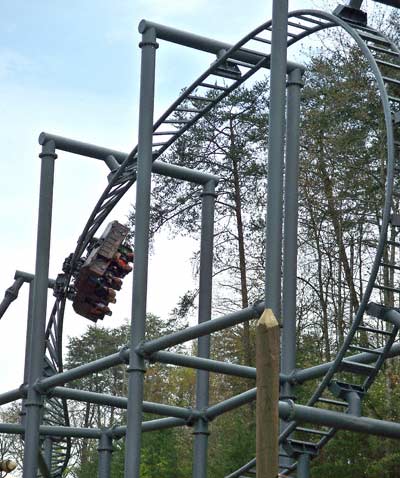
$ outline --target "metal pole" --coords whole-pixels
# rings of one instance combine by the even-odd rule
[[[146,421],[142,423],[142,432],[149,432],[176,427],[186,426],[188,424],[185,420],[173,417],[164,418]],[[119,438],[125,436],[126,432],[126,426],[120,426],[112,429],[112,433],[115,438]]]
[[[22,279],[16,279],[12,286],[6,289],[5,295],[3,300],[0,304],[0,320],[7,310],[9,306],[13,301],[17,299],[19,291],[22,286],[24,282]]]
[[[281,417],[289,420],[293,420],[299,423],[309,423],[333,428],[339,430],[346,430],[354,432],[374,435],[397,439],[400,439],[400,423],[387,421],[366,417],[359,417],[345,413],[336,412],[329,410],[306,406],[280,401],[279,404],[279,413]],[[102,431],[96,428],[84,428],[60,426],[46,426],[42,425],[40,428],[40,433],[45,436],[49,436],[58,437],[62,436],[69,437],[82,437],[98,439],[100,438]],[[187,425],[187,420],[179,418],[170,417],[143,422],[143,428],[148,430],[153,429],[155,424],[160,429],[169,426],[174,426]],[[11,423],[0,423],[0,433],[24,434],[24,427],[18,424]],[[211,416],[207,414],[210,419],[215,418],[216,415]],[[224,411],[228,411],[227,407]]]
[[[310,455],[307,453],[302,453],[298,456],[297,465],[297,478],[309,478],[310,476]]]
[[[140,345],[139,352],[145,355],[149,355],[156,351],[158,351],[214,332],[225,329],[231,326],[237,325],[244,322],[252,319],[259,318],[264,310],[264,302],[259,302],[251,306],[243,309],[226,315],[170,334],[159,338],[157,338]]]
[[[298,198],[299,145],[300,97],[300,93],[302,85],[302,70],[292,70],[288,77],[287,130],[286,162],[285,173],[285,209],[284,232],[283,278],[282,323],[282,344],[281,373],[289,375],[294,372],[296,365],[296,314],[297,258]],[[282,398],[293,398],[293,386],[288,382],[282,388]]]
[[[269,116],[270,120],[268,157],[268,183],[267,206],[266,247],[265,292],[265,300],[266,308],[271,308],[279,322],[281,315],[281,268],[282,252],[283,178],[285,123],[285,90],[287,51],[288,0],[273,0],[271,60],[270,107]]]
[[[359,394],[355,391],[350,391],[345,394],[345,398],[349,405],[348,413],[357,416],[361,416],[361,398]]]
[[[50,437],[46,437],[43,444],[43,457],[48,470],[51,470],[52,462],[53,441],[54,440]]]
[[[34,284],[34,280],[29,283],[28,309],[27,320],[26,340],[25,349],[25,358],[24,373],[23,382],[24,384],[28,383],[29,375],[29,360],[31,353],[31,346],[30,341],[32,337],[32,316],[33,304]]]
[[[37,383],[36,388],[42,392],[46,391],[53,387],[58,386],[88,375],[91,373],[103,370],[125,362],[128,355],[129,355],[129,351],[122,351],[76,367],[54,375],[50,377],[44,378]]]
[[[32,323],[30,345],[28,392],[27,399],[25,403],[26,411],[26,419],[24,449],[23,478],[37,478],[39,440],[39,431],[42,401],[41,395],[35,388],[35,382],[42,376],[45,347],[45,333],[46,317],[49,262],[51,231],[52,209],[54,172],[54,163],[56,158],[54,141],[50,141],[42,145],[41,162],[41,170],[37,241],[35,276],[33,298]]]
[[[296,366],[296,299],[297,277],[297,245],[298,223],[298,184],[299,162],[299,139],[300,101],[301,89],[303,85],[302,78],[302,72],[299,68],[289,73],[287,87],[287,120],[286,139],[285,191],[284,242],[283,267],[282,319],[282,333],[281,372],[289,376],[294,373]],[[282,384],[281,391],[281,399],[294,399],[294,386],[289,380]],[[292,458],[281,457],[281,465],[288,465],[292,463]],[[285,430],[288,424],[281,420],[281,433]]]
[[[221,373],[245,378],[254,379],[256,378],[256,369],[253,367],[238,365],[226,362],[190,356],[170,352],[160,351],[161,352],[156,352],[151,355],[151,360],[157,362],[205,370],[217,373]]]
[[[86,438],[95,439],[99,439],[101,435],[101,430],[96,428],[80,428],[76,427],[56,426],[50,426],[40,425],[40,434],[45,436],[60,437]],[[23,435],[25,432],[24,428],[22,425],[11,423],[0,423],[0,433],[6,433]]]
[[[18,400],[23,397],[25,392],[24,391],[23,387],[19,387],[21,388],[13,389],[11,390],[2,394],[0,394],[0,406],[3,405],[7,404],[16,400]]]
[[[142,33],[146,28],[153,27],[156,29],[157,38],[182,45],[188,47],[218,55],[221,50],[227,51],[232,48],[233,45],[213,39],[173,28],[160,24],[146,20],[142,20],[139,24],[139,32]],[[258,63],[264,54],[256,51],[243,48],[240,49],[232,53],[232,58],[254,64]],[[289,61],[287,65],[288,72],[296,68],[303,67],[300,64]],[[267,55],[265,68],[270,68],[270,60]]]
[[[26,337],[25,352],[25,356],[24,371],[23,384],[26,385],[29,379],[29,370],[31,353],[31,349],[32,327],[32,316],[33,300],[34,284],[34,280],[29,282],[29,292],[28,305],[27,324]],[[21,422],[24,426],[25,422],[26,411],[25,404],[26,400],[23,398],[21,409]]]
[[[136,198],[135,251],[135,266],[133,280],[131,327],[128,375],[128,397],[125,463],[125,478],[140,478],[140,457],[143,391],[144,381],[145,365],[143,356],[136,352],[136,347],[144,340],[145,334],[147,291],[149,232],[152,155],[152,135],[154,100],[155,60],[155,51],[158,46],[156,42],[155,30],[151,28],[143,32],[141,46],[142,50],[139,119],[138,164]]]
[[[130,154],[123,152],[114,150],[100,146],[82,142],[52,134],[41,132],[39,139],[41,144],[50,140],[54,140],[56,145],[56,149],[72,153],[105,161],[109,168],[114,167],[114,158],[121,165]],[[212,174],[184,167],[166,163],[157,160],[153,162],[152,169],[153,173],[184,180],[203,185],[211,180],[218,181],[218,177]]]
[[[14,277],[14,279],[23,279],[24,281],[29,283],[34,281],[34,274],[18,270],[16,270]],[[55,285],[56,280],[54,279],[49,278],[48,281],[48,288],[49,288],[53,289]]]
[[[232,410],[252,401],[256,400],[257,389],[254,388],[247,391],[225,400],[217,404],[210,406],[207,411],[206,414],[209,420],[211,420],[224,413]]]
[[[111,470],[111,459],[113,450],[112,441],[112,435],[104,431],[101,435],[99,440],[98,453],[98,478],[110,478]]]
[[[79,401],[84,401],[92,403],[124,409],[127,409],[128,403],[128,398],[100,393],[92,392],[64,387],[57,387],[52,390],[53,396]],[[164,415],[170,417],[174,417],[186,419],[192,418],[200,413],[191,409],[151,402],[143,401],[143,411],[147,413],[151,413],[159,415]]]
[[[202,194],[202,214],[201,233],[200,256],[199,301],[198,320],[199,324],[211,320],[212,296],[213,249],[214,228],[215,190],[215,182],[211,181],[204,186]],[[207,478],[208,427],[208,421],[202,416],[195,421],[193,435],[194,433],[193,478]],[[197,370],[196,375],[196,407],[198,411],[206,411],[209,404],[209,372],[205,370]],[[208,359],[210,354],[210,335],[206,335],[198,338],[198,357],[204,358]]]

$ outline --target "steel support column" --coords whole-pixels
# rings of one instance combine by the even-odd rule
[[[285,210],[284,233],[283,280],[282,321],[282,345],[281,372],[286,375],[293,373],[296,366],[296,320],[297,254],[298,210],[298,183],[299,161],[299,132],[300,110],[300,95],[302,84],[302,71],[297,69],[292,71],[288,76],[287,127],[286,160],[285,173]],[[282,398],[292,398],[294,387],[287,381],[282,388]]]
[[[297,465],[297,478],[309,478],[310,476],[310,455],[306,453],[303,453],[298,456]]]
[[[291,71],[288,76],[287,91],[286,148],[285,176],[284,227],[283,281],[282,302],[282,323],[281,372],[289,376],[294,373],[296,366],[296,302],[297,280],[297,244],[298,222],[298,184],[299,162],[299,138],[300,104],[301,89],[303,85],[302,78],[302,72],[299,68]],[[290,381],[284,381],[281,387],[281,399],[294,399],[294,387]],[[281,457],[281,463],[286,466],[293,461],[289,458]],[[287,423],[281,421],[281,433],[287,427]]]
[[[280,321],[281,315],[281,265],[282,257],[283,177],[285,122],[285,88],[287,57],[287,33],[288,11],[288,0],[273,0],[272,30],[270,95],[268,165],[268,183],[267,206],[265,287],[265,300],[266,308],[271,308],[276,318]]]
[[[97,449],[98,451],[98,478],[110,478],[111,470],[111,461],[113,449],[112,440],[112,435],[104,431],[101,435],[99,441],[99,445]]]
[[[199,295],[198,323],[200,324],[211,320],[212,294],[213,252],[214,227],[215,193],[215,181],[210,181],[204,186],[202,194],[202,214],[201,229]],[[202,416],[195,420],[193,435],[194,433],[193,478],[206,478],[207,474],[208,428],[208,421]],[[196,375],[196,407],[198,411],[206,411],[209,404],[209,372],[205,370],[197,370]],[[208,359],[210,354],[210,335],[206,335],[198,338],[198,357]]]
[[[32,325],[32,315],[33,301],[34,283],[34,279],[28,283],[29,285],[28,311],[27,316],[26,344],[25,345],[25,360],[24,367],[23,386],[27,385],[29,380],[29,374],[31,351]],[[25,403],[27,401],[23,398],[21,409],[21,423],[25,426],[25,418],[26,414]]]
[[[38,221],[35,276],[32,312],[32,325],[27,327],[31,332],[31,337],[28,341],[30,369],[29,369],[27,401],[25,401],[26,415],[25,428],[23,478],[37,478],[39,440],[39,432],[42,403],[42,396],[35,388],[35,383],[41,376],[43,371],[45,346],[45,334],[47,303],[48,278],[51,232],[54,173],[54,163],[57,156],[55,152],[55,145],[52,140],[42,145],[41,164],[40,191]]]
[[[140,45],[142,49],[139,118],[138,161],[136,198],[135,247],[135,265],[133,279],[131,330],[128,375],[128,398],[125,467],[125,478],[140,478],[140,461],[142,410],[145,365],[143,356],[137,353],[136,347],[144,340],[146,321],[149,233],[151,181],[152,159],[152,138],[154,99],[155,67],[155,55],[157,46],[154,28],[150,28],[143,33]]]
[[[52,462],[53,445],[53,441],[52,437],[47,436],[49,437],[46,437],[43,443],[43,457],[48,470],[51,470]]]

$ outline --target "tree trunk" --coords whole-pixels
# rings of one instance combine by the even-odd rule
[[[232,167],[234,191],[234,206],[236,219],[239,255],[239,264],[241,291],[241,296],[242,308],[246,308],[249,304],[247,278],[244,232],[242,213],[242,205],[240,183],[238,167],[238,161],[235,150],[235,133],[232,119],[230,119],[230,156],[232,163]],[[243,340],[244,360],[246,365],[252,366],[253,360],[253,356],[250,337],[250,327],[249,322],[245,321],[243,325]]]

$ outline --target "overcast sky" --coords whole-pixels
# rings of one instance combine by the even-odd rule
[[[34,273],[38,195],[38,184],[40,169],[38,134],[44,131],[129,152],[137,142],[137,133],[140,52],[137,25],[144,18],[181,29],[233,43],[271,17],[271,0],[261,0],[78,0],[2,0],[0,8],[0,134],[2,139],[0,167],[1,221],[1,256],[0,295],[12,283],[15,269]],[[98,197],[105,187],[107,170],[104,164],[92,159],[74,156],[60,152],[56,164],[50,276],[56,277],[66,256],[73,251],[78,237]],[[190,257],[195,244],[189,239],[171,241],[164,235],[156,241],[154,255],[151,260],[148,311],[165,317],[183,292],[193,285]],[[156,117],[177,97],[181,88],[191,83],[214,60],[212,56],[161,42],[157,52]],[[0,393],[21,384],[27,301],[25,286],[19,297],[0,322],[0,368],[1,372]],[[118,325],[130,315],[129,304],[131,285],[127,279],[113,313],[103,324],[110,326]],[[81,334],[89,321],[68,312],[66,324],[66,335]],[[110,218],[124,222],[134,195],[133,187]],[[315,7],[322,3],[316,0],[290,0],[290,9]]]

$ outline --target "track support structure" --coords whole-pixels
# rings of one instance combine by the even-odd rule
[[[400,51],[392,41],[366,25],[366,15],[360,11],[362,0],[351,0],[332,14],[320,11],[304,10],[288,13],[288,0],[273,0],[273,18],[233,45],[143,20],[138,27],[142,35],[138,146],[127,153],[47,133],[39,135],[41,166],[35,273],[17,272],[0,305],[1,319],[25,282],[29,284],[29,295],[24,375],[21,386],[0,395],[0,406],[22,399],[21,424],[0,423],[0,432],[24,436],[23,478],[37,478],[39,469],[44,478],[60,478],[68,463],[70,439],[90,439],[98,442],[98,478],[110,478],[113,440],[125,438],[125,478],[140,478],[142,433],[189,426],[193,434],[193,478],[208,478],[209,421],[257,399],[257,457],[230,474],[228,478],[239,478],[256,467],[256,478],[288,476],[297,469],[297,478],[310,478],[310,460],[340,429],[400,439],[400,424],[361,416],[363,398],[387,358],[400,355],[400,344],[395,342],[400,323],[400,312],[387,304],[376,304],[370,300],[375,290],[397,290],[376,281],[387,269],[398,270],[398,264],[383,261],[385,247],[397,244],[387,238],[391,220],[397,131],[400,112],[400,98],[392,95],[391,85],[400,86]],[[287,47],[310,35],[338,25],[351,36],[368,63],[379,92],[385,119],[387,151],[384,198],[377,236],[377,249],[368,282],[347,336],[334,361],[296,371],[296,302],[300,101],[304,67],[287,59]],[[130,339],[125,348],[109,355],[66,371],[56,360],[62,356],[62,325],[53,332],[51,325],[62,319],[70,285],[49,279],[53,191],[56,150],[101,160],[107,167],[107,185],[81,235],[71,262],[81,259],[94,234],[123,195],[136,182],[135,265],[133,277]],[[188,130],[254,74],[271,68],[269,125],[264,288],[262,302],[212,319],[214,229],[219,177],[213,174],[160,161],[159,157]],[[200,264],[197,324],[151,340],[146,340],[147,295],[152,174],[160,174],[201,188]],[[157,39],[211,53],[216,56],[203,74],[187,88],[157,121],[153,122]],[[196,393],[193,408],[144,401],[144,381],[148,361],[196,369]],[[256,368],[213,360],[210,356],[211,334],[257,319],[257,339]],[[111,428],[83,428],[70,426],[66,404],[68,399],[126,410],[127,422]],[[128,394],[120,397],[69,387],[70,382],[120,364],[127,364]],[[209,384],[210,372],[256,380],[256,387],[217,403],[210,404]],[[295,387],[313,379],[322,379],[306,405],[295,403]],[[64,414],[52,425],[45,421],[46,407],[52,399],[61,401]],[[167,350],[192,340],[197,340],[197,356]],[[361,347],[356,334],[361,332],[374,339],[379,334],[381,348]],[[55,289],[56,304],[46,325],[48,288]],[[387,328],[379,329],[364,325],[364,314],[386,323]],[[362,385],[340,382],[344,373],[360,376]],[[296,441],[298,431],[315,441]],[[158,415],[155,419],[143,421],[143,412]],[[53,347],[53,371],[48,365],[49,352]],[[397,6],[396,0],[379,0],[383,4]],[[301,424],[314,425],[316,429],[300,428]],[[343,412],[331,411],[332,406],[342,407]],[[54,348],[49,337],[59,346]]]

